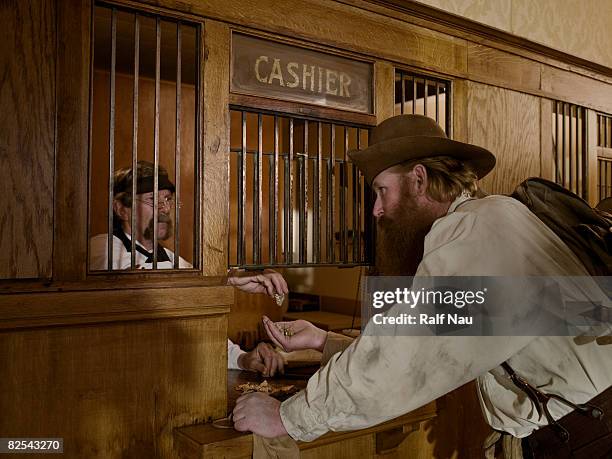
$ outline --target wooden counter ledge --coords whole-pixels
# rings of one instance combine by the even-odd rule
[[[185,459],[224,458],[244,458],[251,457],[253,452],[253,443],[252,434],[239,432],[233,429],[221,429],[213,427],[211,423],[177,427],[174,432],[174,442],[175,448],[181,458]],[[432,402],[412,412],[373,427],[356,431],[344,432],[331,432],[312,442],[297,442],[300,450],[310,450],[334,443],[374,434],[376,435],[376,454],[382,454],[393,451],[411,433],[419,430],[420,423],[436,416],[436,403]],[[240,394],[235,389],[236,385],[248,382],[261,382],[265,379],[272,383],[279,384],[293,384],[303,389],[307,382],[307,376],[301,378],[295,374],[294,369],[287,369],[293,375],[288,378],[264,378],[254,373],[232,370],[228,370],[228,414],[232,411],[236,401]]]

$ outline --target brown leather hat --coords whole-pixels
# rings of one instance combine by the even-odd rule
[[[449,156],[457,159],[472,167],[479,179],[483,177],[491,171],[495,165],[496,160],[494,155],[486,149],[477,146],[448,139],[439,125],[433,119],[420,115],[398,115],[384,121],[372,130],[368,147],[361,150],[353,150],[348,152],[349,157],[363,173],[367,181],[371,185],[375,177],[381,172],[388,168],[406,161],[410,160],[440,156]]]

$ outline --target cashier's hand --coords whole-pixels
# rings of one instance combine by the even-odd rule
[[[275,351],[270,345],[262,342],[258,344],[256,348],[252,351],[241,354],[238,358],[238,366],[244,370],[261,372],[263,376],[267,377],[274,376],[277,372],[282,373],[284,372],[284,362],[282,356]]]
[[[300,320],[284,322],[273,322],[267,316],[263,316],[263,325],[270,339],[277,345],[288,352],[305,349],[314,349],[322,352],[327,339],[327,332],[304,320]]]
[[[268,438],[273,438],[287,434],[280,415],[280,402],[266,394],[260,393],[250,393],[241,396],[237,401],[236,406],[233,411],[234,428],[239,431],[250,431],[261,436]]]
[[[248,275],[249,274],[237,275],[231,275],[228,279],[227,284],[234,286],[239,289],[248,293],[266,293],[270,296],[274,296],[274,294],[284,295],[289,293],[287,283],[281,274],[271,269],[265,269],[263,273]]]

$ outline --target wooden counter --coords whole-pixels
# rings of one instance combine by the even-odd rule
[[[176,428],[174,432],[174,444],[179,457],[186,459],[197,458],[242,458],[251,457],[253,452],[253,443],[252,434],[240,432],[233,429],[220,429],[213,427],[211,423]],[[420,423],[436,416],[436,402],[431,403],[405,415],[379,425],[362,430],[347,432],[331,432],[312,442],[297,442],[301,451],[309,450],[308,457],[319,457],[318,450],[321,457],[325,455],[323,451],[327,445],[359,439],[371,435],[375,436],[376,454],[383,454],[391,452],[400,445],[405,438],[412,433],[419,431]],[[237,385],[249,381],[261,382],[264,378],[254,373],[231,370],[228,373],[228,414],[232,411],[236,401],[240,394],[233,388]],[[302,370],[288,369],[293,373],[288,378],[268,378],[271,382],[283,384],[293,384],[301,388],[305,387],[307,382],[306,372]],[[363,455],[354,457],[372,457],[372,453],[360,447],[355,449],[360,450]],[[304,373],[303,378],[297,373]]]

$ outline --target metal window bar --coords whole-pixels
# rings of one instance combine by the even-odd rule
[[[300,168],[299,179],[300,177],[300,190],[299,215],[299,263],[302,264],[306,262],[307,258],[307,241],[308,217],[308,172],[309,150],[309,124],[308,120],[304,120],[304,145],[303,153],[299,156],[299,160],[298,164]]]
[[[292,190],[293,180],[292,167],[294,152],[294,122],[293,118],[289,118],[289,149],[288,154],[282,156],[285,162],[284,173],[285,171],[284,190],[285,230],[284,259],[286,264],[292,264],[293,258],[293,209]]]
[[[247,134],[247,113],[243,111],[241,120],[242,126],[241,147],[238,165],[238,194],[237,192],[239,206],[238,219],[238,226],[243,229],[245,225],[246,203],[246,178]],[[242,231],[237,242],[237,250],[238,264],[245,264],[245,235]]]
[[[598,156],[598,198],[601,200],[612,196],[612,158],[605,156]],[[597,113],[597,146],[604,148],[612,148],[612,115]]]
[[[326,220],[327,222],[327,243],[328,241],[327,257],[333,264],[335,261],[335,238],[334,217],[335,195],[335,145],[336,147],[335,125],[331,123],[330,136],[330,152],[327,164],[328,165],[327,180],[327,195],[328,199]]]
[[[138,151],[138,109],[139,87],[139,68],[140,64],[139,60],[140,50],[140,18],[138,14],[135,14],[134,23],[134,69],[133,92],[133,115],[132,154],[132,171],[137,171]],[[136,240],[134,232],[136,226],[137,212],[131,212],[131,226],[130,230],[131,248],[131,256],[130,266],[133,270],[136,265]],[[137,192],[137,180],[132,179],[131,198],[132,205],[134,205]]]
[[[612,115],[598,114],[597,117],[598,130],[597,135],[597,144],[599,147],[612,148]]]
[[[181,180],[180,176],[181,166],[181,119],[181,111],[182,61],[182,56],[181,51],[182,45],[181,26],[181,22],[177,21],[177,34],[176,63],[177,67],[176,80],[176,115],[175,126],[176,126],[175,137],[175,202],[181,203]],[[179,269],[180,239],[180,230],[180,205],[175,205],[174,211],[175,225],[177,229],[174,233],[174,253],[176,254],[174,258],[174,269]]]
[[[157,269],[158,231],[158,210],[159,198],[158,194],[159,186],[159,133],[160,101],[160,94],[161,90],[160,85],[161,61],[161,25],[160,18],[156,16],[156,38],[155,61],[155,75],[154,130],[154,174],[153,197],[153,260],[152,269]]]
[[[253,227],[256,232],[256,237],[253,238],[253,255],[255,264],[261,264],[261,241],[262,229],[261,225],[262,219],[262,178],[263,156],[263,137],[262,133],[263,129],[263,119],[261,114],[258,114],[257,121],[258,121],[257,138],[257,151],[256,164],[254,168],[253,193],[256,198],[254,201],[253,220]]]
[[[586,134],[586,109],[580,106],[555,100],[553,104],[553,146],[554,158],[553,163],[555,182],[585,199],[587,199],[588,181]]]
[[[108,227],[107,250],[108,270],[112,270],[113,266],[113,240],[112,236],[114,227],[113,222],[114,180],[113,173],[114,169],[115,145],[115,95],[116,73],[116,44],[117,22],[117,13],[116,8],[112,8],[111,13],[111,52],[110,75],[109,135],[109,171],[108,194]]]
[[[599,200],[601,200],[612,196],[612,159],[608,158],[601,158],[601,156],[598,160],[598,196]]]
[[[254,269],[270,266],[362,265],[368,262],[362,247],[369,245],[361,230],[367,223],[363,220],[365,213],[361,207],[365,201],[362,197],[364,179],[354,165],[349,163],[346,151],[349,145],[349,137],[355,129],[358,149],[365,144],[367,128],[359,125],[326,122],[312,118],[287,116],[265,111],[248,110],[241,107],[231,107],[233,123],[231,137],[236,139],[229,152],[238,160],[232,163],[230,173],[237,178],[235,192],[237,206],[230,216],[230,259],[229,266]],[[258,256],[255,249],[252,254],[245,252],[245,242],[249,237],[253,238],[253,247],[263,249],[262,242],[269,241],[267,260]],[[247,228],[245,212],[252,207],[254,211],[252,228]],[[278,237],[283,241],[283,254],[279,258],[276,253]],[[262,117],[274,118],[274,125],[261,121]],[[283,208],[279,209],[278,193],[283,195]],[[267,225],[257,216],[266,214],[268,219]],[[336,248],[336,230],[338,230],[340,249]],[[279,210],[284,223],[278,227]],[[353,245],[352,257],[348,254],[351,241]],[[283,173],[279,174],[279,160],[283,165]],[[259,201],[262,195],[268,196],[267,202]],[[247,113],[257,114],[257,127],[253,117]],[[267,172],[259,164],[269,164]],[[325,227],[325,238],[322,237],[321,226]],[[325,252],[321,252],[321,243],[325,243]],[[257,144],[253,141],[257,131]],[[252,162],[249,158],[261,158]],[[270,233],[264,235],[264,228]]]
[[[349,136],[348,127],[345,126],[343,130],[344,132],[344,145],[343,160],[339,162],[339,182],[340,194],[339,198],[340,210],[340,256],[343,263],[348,263],[347,230],[347,212],[346,199],[348,184],[346,163],[347,165],[347,153],[349,141]]]
[[[400,70],[396,70],[395,75],[395,114],[421,114],[429,117],[435,120],[444,129],[447,134],[451,132],[450,125],[450,82],[430,76]],[[429,105],[430,98],[433,98],[431,108]],[[444,95],[444,103],[441,102],[442,95]],[[419,107],[422,99],[423,108]],[[441,113],[444,108],[444,115]],[[411,109],[408,104],[412,105]],[[417,108],[417,101],[419,105]]]
[[[317,123],[317,153],[315,167],[313,171],[313,240],[313,249],[314,253],[313,257],[314,263],[319,263],[321,258],[321,215],[322,193],[321,184],[323,159],[322,158],[323,141],[322,134],[322,124],[319,120]]]

